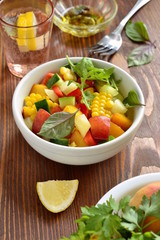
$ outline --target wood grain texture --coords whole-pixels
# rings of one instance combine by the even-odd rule
[[[0,38],[0,121],[1,125],[0,132],[0,233],[0,239],[15,240],[49,239],[58,240],[62,235],[69,236],[76,228],[75,219],[80,217],[80,206],[90,205],[95,205],[100,198],[109,190],[117,184],[131,177],[145,173],[159,171],[160,165],[160,105],[159,103],[160,91],[160,19],[159,15],[160,9],[160,4],[159,0],[152,0],[131,19],[134,21],[143,21],[147,26],[151,40],[156,42],[156,48],[153,61],[149,64],[138,67],[128,68],[126,59],[131,50],[137,46],[127,38],[124,31],[122,35],[123,39],[123,45],[117,54],[112,57],[111,62],[121,67],[134,77],[142,89],[145,99],[146,106],[144,120],[133,141],[128,144],[128,146],[115,156],[103,162],[92,165],[84,166],[70,166],[57,163],[47,159],[36,152],[28,145],[17,128],[13,118],[12,109],[12,98],[14,90],[20,80],[9,73],[5,60],[2,42],[2,38]],[[51,50],[51,59],[63,58],[67,54],[70,56],[89,56],[85,47],[90,46],[100,40],[102,36],[116,27],[121,19],[127,14],[136,1],[117,0],[119,6],[119,10],[115,20],[109,29],[92,37],[86,38],[77,38],[62,32],[55,25],[53,28]],[[38,198],[36,191],[36,182],[50,179],[78,179],[80,183],[76,197],[72,205],[64,212],[57,214],[52,214],[43,207]]]

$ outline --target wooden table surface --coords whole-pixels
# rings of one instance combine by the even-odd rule
[[[159,171],[160,165],[160,0],[152,0],[132,18],[132,21],[143,21],[147,26],[151,41],[155,41],[156,47],[153,61],[149,64],[137,67],[128,68],[126,59],[131,50],[137,45],[130,41],[126,36],[124,30],[122,35],[123,39],[123,45],[117,54],[110,61],[125,70],[134,77],[142,90],[146,101],[145,116],[141,126],[132,142],[129,143],[127,147],[115,156],[105,161],[93,165],[83,166],[74,166],[64,165],[47,159],[39,154],[29,146],[23,138],[14,121],[12,111],[12,99],[13,93],[20,79],[11,75],[7,68],[2,43],[2,38],[0,38],[0,145],[0,239],[10,239],[14,240],[27,239],[51,239],[56,240],[63,236],[69,236],[76,228],[75,220],[80,216],[80,206],[90,205],[95,205],[97,202],[106,192],[119,183],[127,179],[142,174],[140,173]],[[39,200],[36,190],[36,182],[49,180],[50,179],[56,179],[60,180],[75,179],[79,179],[79,188],[75,199],[71,206],[63,212],[58,214],[54,214],[46,210]],[[86,38],[77,38],[62,32],[54,25],[53,30],[51,52],[51,59],[55,59],[63,57],[67,54],[70,56],[89,56],[84,47],[94,44],[104,36],[105,32],[100,33],[92,37]],[[119,7],[118,13],[113,23],[110,28],[106,33],[116,27],[120,21],[129,11],[136,1],[117,0]]]

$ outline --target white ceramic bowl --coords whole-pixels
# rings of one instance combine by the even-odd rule
[[[146,185],[147,185],[154,182],[160,181],[160,172],[156,172],[158,173],[151,173],[145,174],[131,178],[127,180],[122,182],[113,188],[109,191],[101,198],[97,204],[101,204],[106,202],[112,196],[117,202],[125,196],[128,195],[133,196],[136,192],[138,190]]]
[[[67,61],[64,57],[64,59],[59,59],[48,62],[39,66],[30,72],[21,80],[16,88],[13,96],[12,105],[13,113],[15,121],[20,131],[27,142],[38,152],[47,158],[62,163],[72,165],[85,165],[100,162],[109,158],[115,155],[119,152],[132,140],[136,133],[142,121],[144,114],[144,108],[143,106],[135,108],[134,113],[134,118],[132,126],[122,135],[112,141],[102,144],[94,146],[79,148],[81,147],[76,147],[76,148],[54,144],[50,142],[44,140],[36,135],[28,129],[23,120],[22,111],[24,99],[29,93],[31,88],[34,83],[38,83],[43,78],[46,73],[51,71],[54,72],[67,63]],[[143,94],[140,88],[134,79],[127,73],[123,70],[116,66],[110,63],[100,60],[95,59],[91,59],[94,65],[103,68],[103,67],[107,68],[114,67],[115,69],[115,74],[116,78],[121,79],[120,88],[125,98],[130,90],[134,90],[138,93],[139,97],[141,103],[144,103],[144,99]],[[81,60],[81,57],[74,57],[70,59],[74,62]]]

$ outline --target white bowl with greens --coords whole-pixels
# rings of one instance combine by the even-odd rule
[[[120,136],[111,141],[106,142],[101,144],[97,144],[93,146],[77,147],[66,146],[53,143],[42,138],[32,132],[26,125],[23,118],[22,111],[24,103],[24,98],[29,94],[33,84],[39,83],[44,77],[48,72],[57,72],[62,67],[69,63],[66,58],[51,61],[39,66],[30,72],[21,80],[16,88],[13,96],[12,105],[13,113],[16,124],[25,139],[32,147],[34,149],[42,155],[51,160],[61,163],[72,165],[84,165],[97,163],[108,159],[112,157],[126,147],[128,143],[132,140],[141,124],[144,114],[144,99],[143,94],[139,86],[135,80],[127,73],[122,69],[110,63],[101,60],[85,58],[88,62],[92,63],[96,68],[105,69],[114,69],[114,77],[116,80],[120,80],[118,84],[118,88],[121,94],[126,99],[126,105],[137,105],[132,108],[133,121],[132,124],[127,131],[126,131]],[[86,72],[86,66],[80,66],[78,70],[84,80],[87,75],[87,80],[89,77],[88,72]],[[78,57],[73,57],[69,59],[71,64],[80,63],[84,58]],[[139,99],[127,99],[129,93],[134,92]],[[93,78],[98,78],[95,74]],[[131,94],[131,98],[136,96]]]

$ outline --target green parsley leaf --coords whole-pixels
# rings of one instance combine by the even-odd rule
[[[128,207],[128,209],[127,207],[123,213],[123,220],[124,218],[127,222],[128,223],[123,223],[123,226],[127,226],[127,229],[131,231],[135,230],[137,228],[141,229],[140,228],[140,227],[138,223],[138,214],[134,208],[132,208]]]
[[[89,240],[93,239],[100,240],[109,240],[113,239],[122,240],[160,240],[160,235],[156,234],[152,232],[147,232],[143,233],[144,228],[143,223],[145,217],[151,215],[160,218],[160,201],[159,203],[160,195],[160,190],[157,194],[153,194],[149,200],[144,196],[139,210],[134,207],[129,205],[130,197],[131,196],[127,196],[121,199],[118,204],[111,196],[105,203],[90,207],[82,207],[81,209],[82,213],[82,217],[76,221],[78,225],[78,229],[76,233],[71,234],[70,238],[61,238],[64,240]]]
[[[144,217],[142,222],[143,224],[143,222],[147,216],[153,216],[159,219],[160,219],[160,200],[159,202],[160,196],[160,190],[157,194],[153,194],[150,198],[149,200],[145,195],[142,200],[142,204],[138,208],[144,212]],[[143,226],[144,228],[146,227],[144,226]]]

